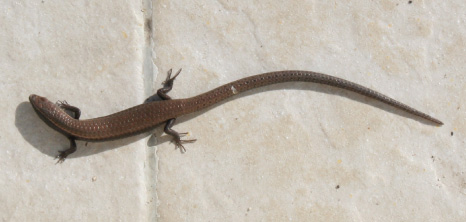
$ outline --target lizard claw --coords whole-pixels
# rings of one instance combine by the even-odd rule
[[[172,69],[169,70],[165,81],[161,83],[163,84],[161,85],[173,85],[173,83],[176,78],[180,73],[182,71],[181,67],[176,74],[174,75],[176,76],[171,77],[172,71]]]
[[[57,105],[62,108],[68,106],[69,106],[69,105],[66,100],[60,101],[62,100],[58,100],[56,103],[56,105]]]
[[[67,155],[66,151],[59,151],[59,155],[58,155],[53,159],[58,159],[58,162],[57,160],[56,164],[60,163],[60,164],[64,162],[68,154]]]
[[[192,143],[196,141],[196,139],[187,140],[175,139],[171,142],[175,143],[175,149],[180,149],[181,153],[185,153],[186,152],[186,148],[181,144],[186,143]]]

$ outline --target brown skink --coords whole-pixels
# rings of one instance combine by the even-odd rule
[[[143,104],[107,116],[85,120],[79,120],[80,113],[79,109],[64,102],[53,103],[44,97],[32,94],[29,99],[34,109],[41,119],[51,127],[70,139],[70,148],[61,152],[57,157],[59,162],[63,162],[67,156],[76,150],[75,140],[92,141],[101,141],[119,139],[148,131],[161,124],[166,122],[165,132],[174,137],[174,141],[177,147],[184,151],[183,143],[196,141],[194,140],[180,140],[180,134],[170,128],[177,117],[204,109],[236,94],[252,89],[268,85],[286,82],[313,82],[341,88],[358,93],[390,105],[440,125],[444,125],[441,121],[382,94],[373,90],[355,83],[339,78],[324,74],[308,71],[280,71],[261,74],[241,79],[224,85],[200,95],[184,99],[171,99],[166,93],[171,90],[174,80],[181,70],[171,79],[171,69],[162,88],[155,94],[163,100],[157,101],[150,101],[152,96]],[[75,113],[72,117],[68,112]]]

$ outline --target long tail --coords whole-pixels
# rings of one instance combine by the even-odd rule
[[[244,78],[224,85],[212,90],[194,97],[185,100],[186,110],[183,112],[188,113],[208,107],[234,95],[248,90],[268,85],[286,82],[311,82],[323,84],[345,89],[351,91],[367,96],[425,119],[440,125],[444,125],[441,121],[437,119],[393,99],[378,92],[363,86],[340,78],[324,74],[308,71],[303,71],[291,70],[289,71],[282,71],[266,73]]]

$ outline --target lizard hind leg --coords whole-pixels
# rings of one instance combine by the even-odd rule
[[[156,101],[165,100],[169,100],[172,98],[166,94],[171,91],[173,87],[174,82],[176,78],[180,73],[182,70],[183,69],[179,69],[179,71],[174,75],[176,76],[172,77],[171,78],[172,70],[171,68],[167,73],[167,76],[164,82],[162,83],[163,87],[157,90],[157,93],[147,98],[144,102],[144,103],[148,103]]]
[[[187,133],[179,133],[176,131],[172,129],[172,127],[174,124],[176,119],[172,119],[168,120],[165,126],[164,131],[167,134],[172,136],[173,137],[172,142],[175,143],[176,148],[179,148],[182,153],[185,153],[186,151],[185,147],[182,145],[185,143],[192,143],[196,141],[196,139],[186,140],[182,140],[181,137],[185,135],[187,135]]]

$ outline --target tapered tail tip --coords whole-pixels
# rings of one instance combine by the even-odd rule
[[[437,124],[439,126],[441,126],[445,124],[441,121],[437,119],[433,118],[430,119],[430,120]]]

